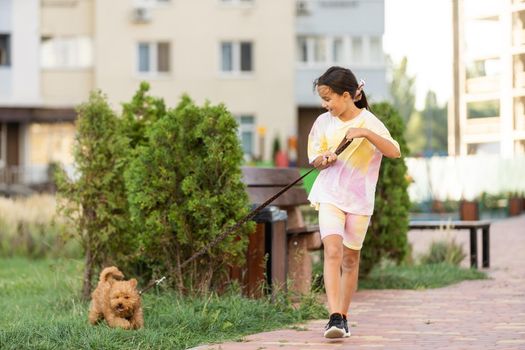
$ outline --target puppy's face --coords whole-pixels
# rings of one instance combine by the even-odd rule
[[[123,318],[127,318],[132,316],[135,309],[140,302],[139,295],[136,289],[137,281],[134,279],[127,281],[114,281],[112,284],[109,297],[110,297],[110,306],[115,315]]]

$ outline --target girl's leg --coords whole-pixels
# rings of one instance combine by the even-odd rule
[[[343,314],[347,314],[353,295],[357,288],[357,284],[359,271],[360,251],[351,249],[345,246],[343,249],[342,274],[341,281],[340,303],[339,308]]]
[[[344,245],[343,252],[341,288],[341,295],[339,307],[340,307],[343,314],[347,314],[353,295],[357,288],[359,270],[360,254],[370,221],[371,217],[369,216],[358,215],[347,213],[346,216],[345,229],[343,245]]]
[[[327,235],[323,240],[324,252],[324,282],[330,314],[336,313],[340,313],[343,311],[340,307],[341,275],[341,266],[343,258],[343,251],[342,236],[335,234],[331,235]]]

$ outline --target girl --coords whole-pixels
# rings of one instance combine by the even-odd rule
[[[331,67],[314,82],[314,87],[322,100],[322,106],[328,110],[317,118],[309,134],[308,153],[310,163],[321,171],[316,180],[309,195],[309,200],[319,212],[319,225],[324,248],[324,281],[330,315],[329,321],[325,328],[324,336],[328,338],[350,337],[347,321],[347,314],[353,294],[357,286],[360,252],[374,207],[375,190],[382,156],[400,158],[399,146],[381,121],[370,112],[364,90],[364,81],[358,83],[354,74],[348,69],[340,67]],[[344,138],[353,142],[338,156],[334,152]]]

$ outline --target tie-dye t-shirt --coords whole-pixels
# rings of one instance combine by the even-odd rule
[[[382,153],[369,141],[365,138],[356,138],[338,157],[335,163],[320,172],[311,190],[308,198],[314,207],[318,208],[319,203],[329,203],[336,206],[345,212],[360,215],[373,215],[375,192],[382,157]],[[359,115],[351,120],[344,122],[327,112],[317,118],[310,132],[308,142],[308,156],[311,164],[319,155],[328,150],[334,152],[349,128],[367,128],[384,138],[389,140],[399,149],[399,145],[391,136],[388,130],[380,120],[368,110],[364,109]]]

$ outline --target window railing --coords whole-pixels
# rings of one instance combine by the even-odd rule
[[[49,182],[50,177],[48,173],[48,167],[46,166],[31,167],[13,166],[4,166],[0,168],[0,184],[6,185],[19,184],[40,184]]]

